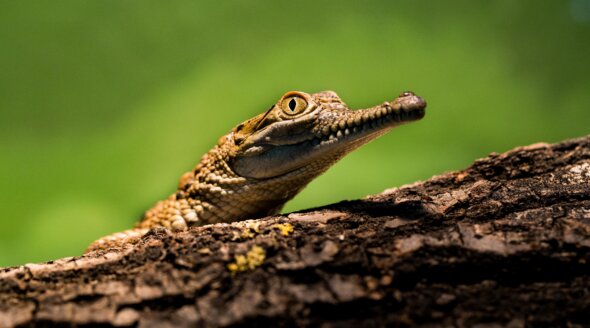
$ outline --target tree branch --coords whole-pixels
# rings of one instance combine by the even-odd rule
[[[0,326],[102,325],[107,326],[186,326],[315,325],[328,321],[340,326],[390,325],[405,326],[423,325],[468,326],[483,324],[549,326],[590,325],[590,136],[552,145],[536,144],[478,160],[466,170],[437,176],[427,181],[388,190],[381,194],[282,216],[194,228],[185,233],[172,234],[162,229],[152,231],[137,244],[107,252],[96,252],[73,258],[0,270]]]

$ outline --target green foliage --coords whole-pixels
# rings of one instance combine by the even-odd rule
[[[295,3],[284,1],[72,1],[55,2],[4,1],[0,15],[0,195],[0,265],[13,265],[80,254],[91,241],[110,232],[129,228],[153,202],[172,193],[181,174],[191,169],[218,138],[238,123],[266,109],[286,91],[294,89],[306,91],[335,90],[353,108],[371,106],[411,89],[430,103],[424,121],[400,128],[350,155],[311,185],[284,209],[290,211],[363,196],[451,170],[460,169],[488,153],[540,141],[553,141],[587,134],[590,120],[590,23],[567,2],[507,1],[484,2],[460,1],[308,1]]]

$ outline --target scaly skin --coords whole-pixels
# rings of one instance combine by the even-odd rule
[[[133,229],[107,236],[93,243],[88,250],[108,248],[132,242],[154,227],[162,226],[173,231],[182,231],[190,227],[222,222],[231,222],[277,214],[286,202],[291,199],[311,181],[348,153],[362,145],[384,134],[397,125],[420,119],[424,116],[426,101],[410,92],[405,92],[392,101],[367,109],[351,111],[334,92],[328,91],[312,94],[293,91],[286,94],[267,111],[238,125],[226,135],[220,138],[218,144],[204,156],[194,170],[183,175],[179,183],[177,192],[154,206]]]

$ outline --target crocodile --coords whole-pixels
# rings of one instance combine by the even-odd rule
[[[219,139],[218,143],[205,155],[194,169],[181,177],[176,192],[146,212],[135,228],[104,237],[91,244],[88,250],[105,249],[136,241],[153,227],[164,227],[174,232],[187,230],[188,227],[258,218],[279,213],[284,204],[291,199],[310,182],[347,154],[401,124],[421,119],[425,114],[426,102],[420,97],[411,92],[404,92],[393,100],[367,109],[351,110],[334,91],[325,91],[311,94],[298,91],[292,91],[285,94],[265,112],[236,126],[227,134]]]

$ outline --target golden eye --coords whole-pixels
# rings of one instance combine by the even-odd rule
[[[281,104],[282,111],[289,115],[294,115],[298,114],[302,112],[306,109],[308,105],[307,101],[303,98],[299,96],[295,95],[284,98]]]

